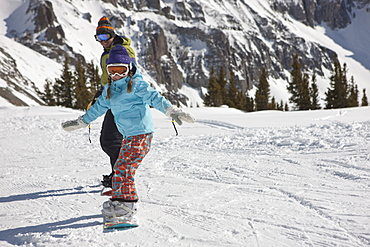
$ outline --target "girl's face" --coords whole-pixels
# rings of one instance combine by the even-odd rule
[[[114,81],[120,80],[121,79],[127,76],[113,75],[115,76],[111,76],[111,79]]]
[[[116,81],[126,77],[128,75],[129,69],[129,65],[127,64],[110,64],[108,65],[107,66],[107,71],[109,75],[113,81]]]

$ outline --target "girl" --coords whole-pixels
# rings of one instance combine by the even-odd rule
[[[134,177],[136,170],[146,155],[149,151],[154,130],[153,122],[149,106],[153,107],[172,118],[181,125],[183,120],[190,123],[196,122],[194,117],[175,107],[158,92],[149,86],[133,63],[126,49],[120,45],[116,45],[111,49],[107,62],[107,71],[111,79],[108,86],[105,87],[102,94],[86,113],[75,120],[69,121],[62,123],[62,128],[67,131],[71,131],[85,127],[90,123],[110,109],[114,116],[114,120],[120,133],[124,136],[122,143],[118,159],[114,165],[114,172],[112,186],[112,198],[103,204],[102,214],[106,217],[118,217],[129,223],[133,223],[133,217],[137,209],[138,196],[136,191]]]

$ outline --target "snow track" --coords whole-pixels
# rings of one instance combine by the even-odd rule
[[[100,175],[109,173],[108,159],[100,149],[98,140],[99,136],[100,120],[92,126],[92,145],[88,141],[87,131],[65,132],[60,129],[60,121],[78,116],[80,112],[61,108],[33,107],[27,108],[0,108],[1,179],[0,184],[0,246],[158,246],[351,246],[366,246],[370,245],[369,202],[370,180],[370,115],[369,108],[359,108],[348,110],[341,122],[337,119],[319,124],[314,111],[309,112],[312,123],[302,125],[260,128],[243,126],[254,125],[249,115],[240,113],[240,125],[223,116],[222,111],[228,112],[232,109],[222,109],[215,120],[214,115],[193,125],[186,124],[180,127],[180,136],[176,137],[167,121],[162,121],[163,116],[154,114],[159,132],[155,134],[151,150],[138,171],[136,179],[140,198],[138,217],[140,227],[125,232],[102,233],[101,204],[108,198],[100,196]],[[188,109],[196,116],[208,117],[206,109]],[[362,121],[348,121],[355,112],[357,116],[363,116]],[[258,114],[254,114],[255,122],[259,121]],[[319,111],[321,119],[325,112]]]
[[[234,130],[237,129],[244,129],[244,127],[242,127],[232,124],[226,122],[211,120],[197,120],[197,122],[208,126],[213,128],[226,129]]]

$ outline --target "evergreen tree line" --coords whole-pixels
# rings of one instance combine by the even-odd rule
[[[330,82],[329,87],[325,93],[325,97],[324,101],[326,101],[325,108],[330,109],[352,107],[360,107],[358,86],[355,83],[353,75],[350,81],[347,80],[347,74],[348,70],[345,63],[342,67],[336,55],[334,58],[334,69],[330,78]],[[309,76],[306,72],[302,74],[301,68],[302,66],[299,62],[297,53],[293,59],[291,75],[291,81],[287,87],[288,91],[291,95],[289,101],[294,104],[295,108],[298,110],[313,110],[320,109],[318,89],[316,82],[316,75],[314,72],[311,78],[311,86]],[[368,106],[368,100],[366,94],[366,89],[363,89],[363,96],[361,102],[361,106]]]
[[[265,67],[262,71],[254,98],[245,95],[236,87],[233,73],[231,71],[229,83],[225,79],[225,72],[222,66],[217,77],[213,67],[211,70],[208,87],[208,92],[205,97],[204,104],[207,106],[217,107],[223,105],[227,105],[231,107],[250,112],[252,111],[271,110],[282,110],[289,111],[288,104],[281,101],[280,103],[276,101],[274,96],[270,97],[270,87],[268,81],[268,77]],[[316,83],[316,74],[312,73],[311,79],[307,73],[302,73],[301,66],[298,59],[298,53],[293,58],[291,74],[291,80],[286,88],[291,95],[288,102],[292,103],[295,110],[315,110],[320,108],[318,87]],[[345,63],[342,69],[337,56],[334,59],[334,69],[330,78],[330,86],[325,94],[326,109],[352,107],[356,107],[360,105],[358,100],[359,96],[359,91],[352,76],[350,82],[347,81],[347,68]],[[363,89],[363,97],[361,101],[361,106],[368,106],[368,100],[366,94],[366,89]]]
[[[78,59],[78,62],[73,71],[71,70],[68,57],[66,57],[64,63],[61,76],[60,78],[56,78],[54,82],[47,80],[44,86],[44,93],[39,92],[41,97],[48,106],[62,106],[77,109],[85,109],[95,94],[101,87],[98,67],[94,65],[92,61],[85,66],[83,64],[81,59]]]
[[[247,96],[236,87],[235,78],[234,80],[235,75],[231,70],[230,75],[230,79],[228,83],[225,79],[226,74],[223,67],[221,67],[218,76],[216,73],[213,66],[210,73],[208,88],[208,92],[205,96],[204,102],[205,106],[218,107],[222,105],[227,105],[230,107],[238,109],[249,112],[254,111],[275,109],[280,110],[288,110],[288,106],[282,102],[278,103],[276,102],[273,96],[269,102],[270,96],[270,92],[269,85],[267,79],[267,74],[265,69],[263,69],[260,78],[258,87],[255,96],[255,98]]]

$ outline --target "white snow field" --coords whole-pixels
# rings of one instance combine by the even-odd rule
[[[153,110],[156,131],[150,152],[139,169],[136,178],[140,199],[139,211],[137,215],[140,227],[129,230],[104,234],[100,212],[102,203],[109,198],[100,196],[102,174],[110,173],[109,160],[100,147],[99,138],[102,117],[92,124],[90,144],[87,129],[70,132],[63,131],[60,126],[63,121],[76,118],[84,112],[58,107],[12,107],[2,106],[0,112],[0,246],[76,246],[80,247],[109,246],[293,246],[370,246],[370,107],[329,110],[286,112],[271,111],[248,113],[226,108],[185,108],[198,119],[197,123],[178,126],[179,136],[175,136],[170,120],[158,111]]]

